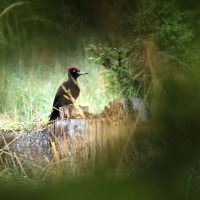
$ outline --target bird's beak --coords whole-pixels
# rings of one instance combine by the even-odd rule
[[[83,72],[79,71],[81,72],[76,72],[80,75],[84,75],[89,74],[87,72]]]

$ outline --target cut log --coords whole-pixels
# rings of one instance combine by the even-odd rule
[[[130,99],[117,99],[109,103],[110,108],[106,107],[100,114],[95,114],[89,113],[88,107],[78,107],[72,105],[60,108],[60,113],[61,119],[55,121],[47,126],[42,132],[29,134],[23,133],[18,134],[10,133],[10,136],[5,134],[2,130],[0,134],[1,153],[1,157],[4,152],[5,161],[11,166],[13,166],[13,161],[20,161],[27,169],[30,163],[42,166],[45,164],[44,156],[50,160],[55,156],[52,150],[52,146],[50,144],[50,140],[56,144],[56,148],[60,155],[61,156],[71,155],[73,159],[85,162],[89,162],[93,165],[98,162],[102,154],[109,159],[110,152],[114,151],[119,153],[123,152],[120,150],[122,142],[127,140],[127,129],[133,129],[133,124],[137,122],[140,115],[143,122],[147,119],[145,106],[143,100],[128,98]],[[6,145],[2,137],[6,137],[6,142],[11,144]]]

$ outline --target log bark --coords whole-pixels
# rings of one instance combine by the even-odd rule
[[[132,128],[134,123],[140,120],[141,121],[146,122],[147,118],[147,114],[145,105],[142,99],[134,98],[130,98],[128,99],[117,99],[109,103],[110,108],[106,107],[101,113],[97,114],[89,113],[88,107],[79,107],[71,105],[69,106],[60,108],[60,113],[61,119],[47,125],[47,127],[41,132],[28,134],[19,132],[19,133],[12,132],[6,133],[6,131],[1,130],[0,134],[1,156],[4,154],[5,162],[10,166],[22,164],[27,171],[28,171],[32,164],[42,166],[46,164],[46,160],[51,160],[54,158],[53,147],[50,142],[51,141],[56,144],[56,148],[60,156],[64,156],[71,155],[71,158],[81,161],[86,162],[90,161],[91,165],[95,165],[99,160],[102,154],[109,159],[110,154],[108,153],[114,151],[120,153],[121,151],[121,145],[122,141],[125,141],[127,129]],[[4,137],[6,141],[5,144]]]

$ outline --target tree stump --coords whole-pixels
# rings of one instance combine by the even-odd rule
[[[42,132],[29,134],[24,133],[20,133],[20,135],[12,134],[12,136],[7,135],[2,130],[0,133],[1,155],[5,153],[5,159],[7,164],[12,165],[13,161],[19,161],[28,168],[31,163],[42,166],[45,162],[45,157],[50,160],[54,157],[53,148],[50,144],[50,137],[52,142],[56,144],[56,148],[60,156],[65,156],[70,155],[73,159],[85,162],[89,162],[93,165],[98,162],[101,155],[108,158],[111,156],[110,152],[118,152],[119,155],[122,151],[122,143],[127,140],[129,132],[127,131],[133,128],[135,123],[141,121],[143,122],[147,120],[146,108],[142,99],[136,98],[130,98],[128,99],[117,99],[109,103],[110,108],[106,107],[101,113],[97,114],[89,113],[88,107],[79,107],[71,105],[60,108],[60,120],[57,120],[47,126]],[[6,141],[8,145],[4,141],[4,136]]]

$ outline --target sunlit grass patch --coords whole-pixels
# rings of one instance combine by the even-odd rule
[[[98,113],[102,111],[105,105],[107,105],[117,95],[108,94],[104,87],[105,85],[104,81],[100,73],[101,67],[92,63],[88,62],[87,57],[83,57],[79,55],[76,57],[70,57],[64,56],[52,59],[46,55],[47,63],[44,62],[43,57],[37,59],[33,58],[32,60],[28,61],[22,59],[10,61],[6,63],[1,63],[1,83],[0,90],[1,98],[0,103],[1,117],[0,115],[1,127],[20,122],[24,122],[28,124],[45,123],[48,119],[55,94],[60,84],[68,79],[68,67],[75,66],[89,73],[87,76],[78,78],[78,82],[81,90],[78,100],[78,104],[89,106],[90,112]]]

